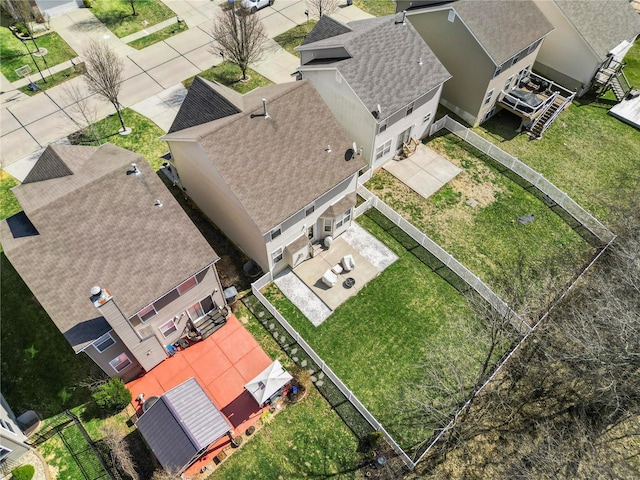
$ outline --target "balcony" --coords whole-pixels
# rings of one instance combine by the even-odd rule
[[[520,76],[515,86],[508,91],[502,90],[498,98],[498,104],[505,109],[521,117],[522,121],[521,128],[531,135],[537,138],[545,131],[563,110],[569,106],[575,96],[575,93],[541,76],[525,70]]]

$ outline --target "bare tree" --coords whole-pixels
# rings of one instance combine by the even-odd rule
[[[163,469],[157,469],[153,474],[151,480],[180,480],[181,476],[180,476],[179,472],[172,471],[168,471]]]
[[[73,119],[78,125],[82,129],[77,136],[82,138],[71,139],[73,144],[75,139],[81,143],[87,142],[97,145],[101,145],[102,132],[98,125],[98,114],[94,105],[92,105],[90,99],[77,83],[73,82],[66,82],[63,87],[64,94],[69,101],[69,105],[66,109],[71,115]],[[100,379],[98,383],[104,383],[105,379]],[[92,385],[84,385],[91,387]]]
[[[135,4],[136,0],[127,0],[131,7],[132,11],[132,16],[138,16],[138,14],[135,9]]]
[[[306,0],[306,2],[309,14],[314,18],[320,19],[324,15],[329,15],[336,11],[342,0]]]
[[[118,98],[123,78],[124,62],[111,48],[108,44],[90,40],[89,45],[84,53],[86,68],[85,78],[90,92],[100,95],[111,103],[115,109],[122,127],[120,133],[126,134],[129,131],[125,125],[121,112],[121,106]]]
[[[223,13],[215,19],[211,32],[214,46],[209,50],[215,54],[220,53],[225,58],[238,66],[242,72],[242,79],[246,80],[246,72],[250,64],[258,60],[262,54],[266,36],[264,32],[264,27],[258,15],[251,15],[243,8],[232,7],[223,11]]]
[[[136,470],[132,455],[124,439],[124,436],[118,427],[113,424],[107,424],[102,428],[103,440],[109,449],[112,461],[115,466],[133,480],[139,480],[139,476]]]

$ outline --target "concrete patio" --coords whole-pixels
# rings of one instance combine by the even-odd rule
[[[414,154],[406,158],[399,160],[390,160],[383,165],[383,169],[390,173],[399,180],[424,198],[428,198],[436,192],[459,174],[461,170],[443,157],[420,142]]]
[[[288,269],[275,277],[274,282],[288,299],[301,310],[314,326],[319,326],[343,303],[358,293],[368,283],[396,260],[397,256],[381,242],[356,224],[352,224],[347,231],[334,240],[330,248],[324,250],[318,255],[302,263],[292,271]],[[326,272],[339,263],[345,255],[352,255],[355,266],[351,271],[337,274],[338,280],[335,286],[329,287],[322,282],[322,277]],[[355,283],[350,287],[344,282],[351,277]]]

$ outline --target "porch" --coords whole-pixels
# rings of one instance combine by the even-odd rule
[[[530,71],[523,71],[519,76],[518,80],[512,88],[500,92],[497,103],[503,108],[517,115],[522,118],[521,129],[525,130],[531,137],[540,138],[544,132],[553,122],[562,111],[570,105],[576,94],[552,81]]]
[[[293,269],[286,269],[273,279],[282,292],[315,326],[319,326],[336,308],[363,289],[365,285],[395,261],[398,257],[377,239],[353,222],[344,233],[334,240],[329,249],[324,249],[315,256],[305,261]],[[337,269],[335,286],[330,287],[321,280],[325,274],[341,263],[343,258],[349,255],[353,258],[354,268],[349,271]]]

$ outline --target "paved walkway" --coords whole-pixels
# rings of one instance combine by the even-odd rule
[[[209,33],[213,18],[222,11],[220,7],[224,0],[171,0],[165,2],[191,29],[139,51],[134,49],[118,38],[93,16],[90,9],[77,9],[51,19],[52,26],[76,52],[82,52],[90,38],[105,41],[124,58],[125,64],[124,80],[119,98],[124,107],[131,107],[156,121],[161,128],[168,129],[180,104],[176,101],[184,97],[184,91],[180,93],[180,82],[221,62],[223,58],[210,52],[211,37]],[[60,140],[85,125],[80,107],[86,105],[85,111],[90,111],[93,122],[113,113],[113,109],[109,103],[87,91],[82,77],[77,77],[67,82],[30,98],[15,89],[26,84],[27,80],[11,83],[1,77],[0,156],[1,166],[19,180],[23,179],[33,162],[33,152],[38,153],[49,144]],[[305,21],[305,3],[300,0],[280,0],[257,13],[263,21],[267,35],[271,38]],[[268,40],[263,59],[252,68],[276,83],[294,81],[292,74],[299,64],[298,58],[288,53],[272,40]],[[372,16],[352,6],[343,6],[333,16],[345,22]],[[68,93],[69,87],[74,87],[83,99],[80,103]],[[71,61],[51,69],[57,71],[71,66]],[[22,165],[12,165],[24,158]],[[161,28],[164,22],[149,29]],[[73,61],[82,61],[80,56]]]

